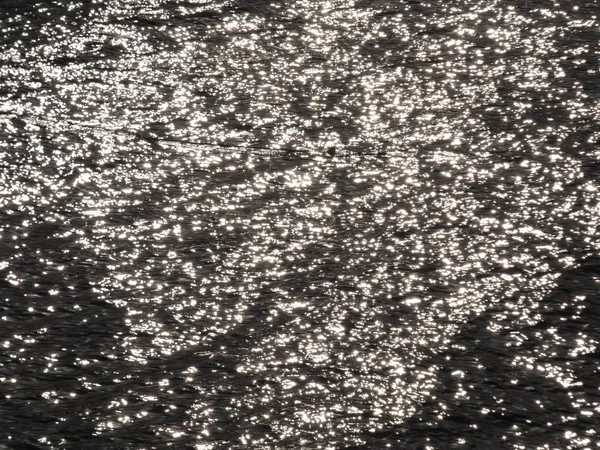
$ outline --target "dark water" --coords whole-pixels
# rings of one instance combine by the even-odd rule
[[[3,0],[0,9],[0,449],[591,449],[600,447],[600,146],[600,5],[595,1],[400,1],[300,0],[296,1],[120,0],[90,2]]]

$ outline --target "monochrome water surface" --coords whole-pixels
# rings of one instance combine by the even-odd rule
[[[103,1],[7,0],[0,9],[0,449],[452,449],[590,449],[600,446],[600,285],[600,125],[600,7],[596,1],[507,0],[407,1],[359,0],[109,0]]]

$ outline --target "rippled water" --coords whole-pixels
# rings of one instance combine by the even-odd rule
[[[0,443],[0,449],[290,449],[397,448],[590,449],[600,446],[600,229],[600,80],[599,75],[600,5],[593,1],[499,1],[202,0],[10,1],[0,4]]]

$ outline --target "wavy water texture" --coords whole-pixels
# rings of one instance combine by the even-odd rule
[[[600,88],[598,80],[599,7],[587,1],[569,5],[539,0],[525,2],[462,0],[457,2],[385,1],[116,1],[14,3],[0,6],[0,154],[0,396],[0,448],[106,449],[191,448],[473,448],[582,449],[600,445],[596,433],[598,417],[599,270]]]

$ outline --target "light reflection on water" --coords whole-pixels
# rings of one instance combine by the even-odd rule
[[[0,381],[8,405],[2,407],[3,438],[54,448],[77,448],[88,441],[99,447],[160,448],[170,445],[215,448],[274,446],[285,448],[481,447],[492,437],[512,448],[585,448],[596,445],[594,426],[600,408],[594,360],[598,343],[597,295],[598,203],[598,106],[595,8],[562,6],[540,1],[525,7],[510,3],[467,1],[442,4],[419,2],[130,2],[95,5],[57,3],[40,8],[14,7],[0,16],[7,33],[1,45],[0,172],[0,273],[3,358]],[[27,25],[32,34],[15,33]]]

